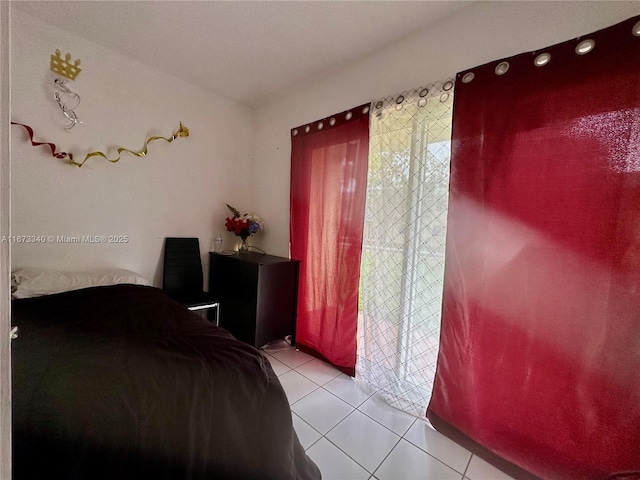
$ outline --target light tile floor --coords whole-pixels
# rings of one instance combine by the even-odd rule
[[[265,352],[281,382],[291,405],[294,427],[305,450],[320,468],[324,480],[413,480],[511,480],[511,478],[433,429],[426,420],[412,416],[389,406],[381,400],[361,381],[355,380],[322,361],[290,347],[282,350]]]

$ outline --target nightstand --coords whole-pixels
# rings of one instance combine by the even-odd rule
[[[299,261],[286,258],[252,252],[243,254],[226,255],[210,252],[209,293],[221,302],[219,325],[227,330],[238,339],[259,348],[270,342],[290,335],[294,345],[297,307]]]

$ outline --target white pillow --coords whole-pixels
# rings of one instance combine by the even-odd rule
[[[15,269],[12,273],[12,283],[15,288],[12,294],[13,298],[27,298],[58,293],[90,287],[120,284],[128,284],[149,285],[148,281],[137,273],[123,269],[103,269],[88,271],[74,271],[66,272],[55,270],[29,267]]]

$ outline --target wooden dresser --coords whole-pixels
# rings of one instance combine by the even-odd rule
[[[209,293],[220,302],[220,326],[226,329],[238,339],[259,348],[270,342],[291,335],[293,345],[295,341],[295,333],[299,267],[299,261],[286,258],[251,252],[242,254],[227,255],[210,252]]]

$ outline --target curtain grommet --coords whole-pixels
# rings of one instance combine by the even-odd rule
[[[467,72],[462,78],[462,82],[465,83],[469,83],[475,78],[475,74],[472,72]],[[444,87],[448,84],[446,84],[443,87],[444,90],[448,90],[450,89]]]
[[[509,62],[503,61],[496,66],[495,71],[496,75],[504,75],[508,71],[510,67]]]
[[[580,55],[584,55],[591,52],[594,49],[595,45],[595,41],[592,39],[582,40],[576,47],[575,50],[576,54]]]
[[[549,63],[551,59],[551,54],[545,52],[536,56],[534,60],[534,65],[538,67],[544,66],[545,65]]]

